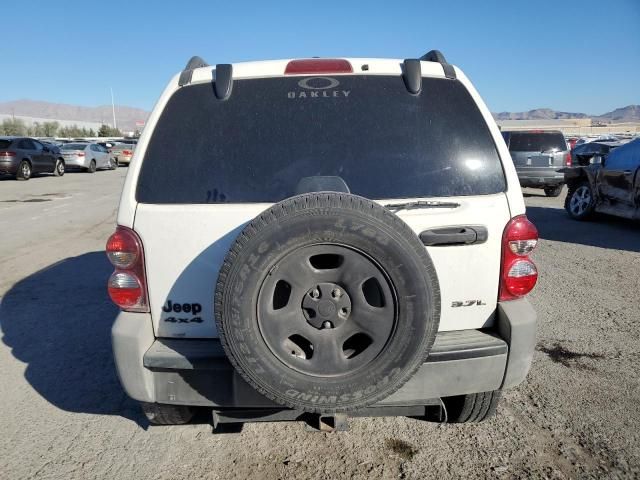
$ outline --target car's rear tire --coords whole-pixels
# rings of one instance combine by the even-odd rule
[[[557,197],[561,194],[563,187],[563,185],[556,185],[558,186],[548,187],[544,187],[544,191],[546,196],[549,197]]]
[[[27,160],[23,160],[19,164],[16,175],[16,179],[19,180],[25,181],[30,179],[32,175],[32,169],[31,165]]]
[[[179,425],[188,423],[193,417],[194,411],[190,406],[176,405],[172,405],[142,402],[141,405],[143,412],[150,423],[157,425]]]
[[[59,158],[56,162],[54,169],[54,176],[58,176],[59,177],[64,175],[65,171],[65,165],[63,160]]]
[[[316,193],[296,196],[283,201],[266,210],[245,227],[229,250],[219,274],[215,297],[216,322],[221,341],[232,364],[247,382],[264,395],[277,403],[309,412],[335,413],[361,408],[381,400],[400,388],[424,362],[434,341],[440,314],[440,292],[435,268],[422,242],[400,218],[374,202],[350,194]]]
[[[494,416],[501,396],[501,390],[478,393],[443,398],[447,414],[447,420],[451,423],[471,423],[484,421]]]
[[[95,160],[91,160],[89,167],[87,168],[87,172],[90,173],[95,173],[96,171],[96,164]]]
[[[565,209],[571,218],[578,220],[587,220],[593,213],[595,201],[591,187],[588,181],[584,181],[570,186],[565,201]]]

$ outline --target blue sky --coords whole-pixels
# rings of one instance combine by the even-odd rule
[[[181,69],[191,55],[198,54],[212,64],[250,60],[314,56],[416,57],[433,48],[441,49],[450,62],[460,66],[472,80],[492,111],[519,111],[542,107],[597,114],[640,101],[640,0],[470,1],[416,1],[354,2],[325,0],[285,2],[204,1],[200,2],[150,1],[65,2],[20,0],[5,9],[1,53],[3,67],[0,82],[0,101],[25,98],[92,106],[110,103],[109,87],[113,87],[118,104],[151,109],[170,76]]]

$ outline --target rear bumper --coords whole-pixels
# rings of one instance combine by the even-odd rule
[[[132,155],[117,155],[112,154],[112,158],[118,162],[118,164],[125,165],[126,165],[130,164],[132,157]]]
[[[86,160],[85,158],[75,157],[70,157],[68,158],[64,158],[65,166],[67,167],[74,168],[72,167],[86,168]]]
[[[9,157],[9,159],[0,160],[0,174],[7,174],[16,175],[17,171],[20,161],[16,158]]]
[[[237,374],[225,355],[218,339],[154,339],[150,315],[121,312],[113,326],[112,337],[115,361],[121,383],[129,396],[139,401],[223,408],[264,408],[281,407],[260,394],[250,386]],[[490,330],[469,330],[439,333],[428,359],[411,379],[399,390],[375,406],[394,406],[425,405],[438,398],[513,387],[523,381],[531,365],[535,343],[536,314],[527,299],[499,304],[496,314],[495,328]]]
[[[565,181],[563,173],[556,171],[556,168],[542,169],[530,169],[519,167],[521,168],[517,168],[517,172],[520,183],[522,187],[538,187],[553,186],[563,184]]]

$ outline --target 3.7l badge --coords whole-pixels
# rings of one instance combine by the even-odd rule
[[[467,300],[465,301],[453,301],[451,305],[454,308],[461,307],[480,306],[484,306],[487,304],[481,300]]]

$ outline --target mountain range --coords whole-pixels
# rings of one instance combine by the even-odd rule
[[[65,120],[83,122],[95,122],[103,124],[112,125],[113,114],[111,105],[105,105],[94,107],[90,107],[31,100],[15,100],[17,101],[0,102],[0,114],[5,114],[56,120]],[[132,131],[136,129],[136,122],[145,121],[150,113],[142,109],[119,105],[115,105],[115,110],[117,126],[123,131]]]
[[[537,120],[560,119],[572,119],[589,118],[599,121],[609,123],[613,123],[636,122],[640,121],[640,105],[630,105],[628,106],[619,108],[601,115],[591,115],[583,113],[565,112],[555,110],[547,108],[536,109],[525,112],[507,112],[493,113],[495,120]]]
[[[53,103],[43,101],[27,100],[17,100],[6,102],[0,102],[0,114],[13,114],[13,115],[84,122],[112,123],[112,109],[110,105],[91,107]],[[533,120],[556,119],[589,118],[598,121],[610,123],[640,122],[640,105],[628,105],[600,115],[590,115],[583,113],[557,111],[549,108],[536,109],[525,112],[508,112],[492,113],[497,120]],[[142,109],[119,105],[115,105],[117,125],[124,131],[136,129],[136,122],[145,121],[150,113]]]

